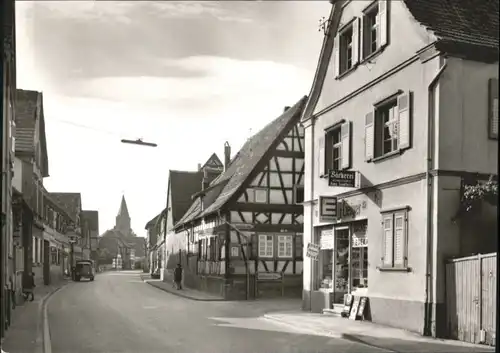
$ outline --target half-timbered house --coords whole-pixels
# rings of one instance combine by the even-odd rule
[[[228,152],[230,145],[226,144],[225,172],[194,196],[194,201],[185,214],[174,226],[179,246],[175,251],[188,254],[181,258],[184,269],[184,282],[186,286],[220,295],[229,300],[277,296],[301,296],[302,290],[303,177],[304,169],[304,134],[299,122],[305,97],[291,107],[286,107],[282,115],[270,123],[246,142],[242,148],[231,160]]]

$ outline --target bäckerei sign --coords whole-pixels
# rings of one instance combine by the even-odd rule
[[[344,187],[355,187],[356,183],[356,172],[354,171],[346,171],[330,170],[328,176],[329,186]]]

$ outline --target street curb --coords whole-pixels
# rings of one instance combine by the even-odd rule
[[[164,288],[163,288],[156,286],[146,279],[142,279],[143,281],[144,282],[157,289],[171,294],[176,296],[195,301],[206,302],[217,302],[226,301],[225,299],[221,298],[216,298],[204,299],[192,297],[181,292],[171,290]]]
[[[47,308],[49,301],[55,293],[59,291],[67,285],[68,285],[69,281],[67,281],[45,295],[41,300],[39,304],[38,310],[37,337],[37,353],[51,353],[51,348],[50,331],[48,319]]]
[[[357,338],[355,334],[343,333],[335,333],[332,331],[312,329],[311,328],[299,329],[298,330],[297,325],[290,323],[286,320],[278,318],[271,314],[264,314],[265,319],[279,323],[280,325],[287,326],[304,333],[316,335],[321,332],[324,336],[337,338],[360,344],[374,348],[386,350],[390,352],[398,353],[399,352],[391,349],[365,342],[361,339]],[[466,342],[448,339],[434,338],[415,336],[413,340],[414,342],[452,345],[457,346],[465,347],[488,350],[492,349],[492,353],[496,347],[478,344],[474,344]]]

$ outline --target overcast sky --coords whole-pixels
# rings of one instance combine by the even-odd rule
[[[248,137],[280,114],[286,105],[292,105],[309,92],[320,51],[323,35],[318,29],[319,18],[328,15],[331,5],[326,1],[220,1],[216,2],[132,1],[117,2],[91,1],[17,1],[17,66],[18,88],[43,91],[50,176],[44,182],[50,192],[82,192],[83,208],[99,210],[101,234],[114,225],[122,194],[126,197],[134,231],[143,237],[145,223],[165,208],[168,170],[194,170],[215,151],[223,161],[223,144],[228,140],[234,155]],[[141,139],[158,143],[159,148],[149,148],[120,144],[120,138]]]

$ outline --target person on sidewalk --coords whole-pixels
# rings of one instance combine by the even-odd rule
[[[31,300],[29,301],[34,301],[34,288],[36,287],[35,282],[35,274],[32,272],[29,276],[27,286],[23,288],[23,293],[25,300],[29,300],[28,299],[31,295]]]
[[[182,282],[182,267],[180,263],[179,263],[175,269],[174,272],[174,279],[175,285],[177,289],[178,290],[182,289],[181,280]]]

